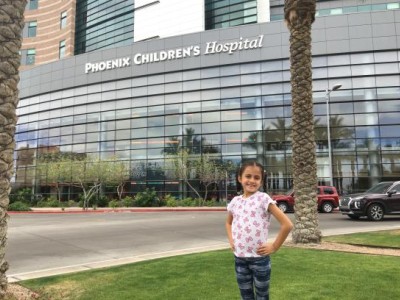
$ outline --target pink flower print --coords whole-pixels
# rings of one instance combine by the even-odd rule
[[[242,228],[241,224],[237,224],[237,228],[240,230],[242,230],[243,226]]]
[[[238,209],[242,209],[242,205],[239,205]]]
[[[239,243],[238,246],[242,251],[245,247],[243,244]]]
[[[251,241],[253,241],[253,238],[251,237],[246,237],[246,242],[249,243]]]
[[[240,233],[237,234],[237,239],[241,239],[242,238],[242,234]]]
[[[240,252],[239,255],[239,257],[244,257],[246,255],[242,252]]]
[[[248,213],[249,212],[245,209],[244,208],[243,213],[247,215]]]
[[[257,229],[256,232],[255,236],[258,237],[260,237],[261,233],[261,230]]]
[[[249,221],[248,217],[245,217],[243,221],[245,222],[243,223],[248,223]]]
[[[258,240],[257,243],[257,245],[261,246],[263,244],[261,240]]]
[[[253,251],[253,247],[248,247],[247,249],[247,253],[252,253]]]
[[[256,211],[251,211],[251,217],[255,217],[256,213]]]
[[[251,229],[247,226],[246,225],[245,230],[248,234],[249,233],[251,232]]]
[[[255,204],[255,202],[251,202],[250,205],[252,208]]]
[[[259,225],[261,224],[256,221],[254,221],[253,224],[254,225],[257,227],[261,226]]]

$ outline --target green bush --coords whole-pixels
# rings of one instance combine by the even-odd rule
[[[197,206],[199,205],[199,201],[198,199],[194,199],[189,197],[188,198],[182,199],[179,204],[180,204],[180,206],[188,207],[192,207]]]
[[[66,204],[67,207],[79,207],[79,203],[74,201],[75,200],[68,200]]]
[[[208,207],[213,207],[217,206],[217,201],[215,200],[209,200],[205,201],[204,205]]]
[[[52,197],[49,198],[44,200],[42,200],[37,203],[37,207],[61,207],[61,205],[58,200]]]
[[[20,201],[17,201],[9,205],[8,210],[11,211],[31,211],[31,209],[28,204],[25,203]]]
[[[112,208],[116,208],[121,206],[121,202],[117,200],[113,199],[110,201],[109,200],[108,206]]]
[[[122,203],[124,207],[132,207],[134,203],[134,199],[132,197],[128,196],[127,196],[123,198],[122,199]]]
[[[165,202],[167,207],[176,207],[177,205],[177,201],[174,197],[169,194],[167,194],[164,199]]]
[[[145,191],[137,193],[134,199],[134,206],[141,207],[155,207],[159,206],[160,202],[156,192],[153,187],[151,190],[147,188]]]
[[[109,202],[109,198],[107,196],[103,195],[101,195],[101,197],[100,195],[96,201],[95,200],[95,205],[97,205],[97,207],[107,207]]]
[[[29,188],[23,188],[18,190],[10,192],[9,198],[10,204],[14,203],[15,202],[21,202],[25,203],[30,204],[32,196],[32,190]]]

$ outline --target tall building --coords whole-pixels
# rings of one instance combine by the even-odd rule
[[[76,1],[76,19],[88,19],[76,21],[76,27],[70,30],[76,38],[70,55],[21,71],[19,114],[16,138],[16,165],[15,187],[33,187],[37,193],[47,193],[51,184],[45,177],[39,178],[36,171],[36,157],[41,153],[71,153],[94,156],[104,159],[115,156],[129,163],[131,174],[126,186],[126,193],[135,193],[147,187],[154,187],[157,191],[181,197],[190,195],[180,178],[175,178],[166,170],[166,155],[181,147],[191,150],[196,155],[211,151],[214,159],[238,164],[244,159],[258,159],[268,170],[268,187],[270,192],[283,192],[292,186],[291,109],[289,58],[289,33],[282,19],[284,1],[190,1],[190,7],[183,1],[134,1],[114,1]],[[379,181],[398,179],[400,175],[400,71],[400,1],[387,0],[339,1],[317,1],[317,17],[312,30],[313,88],[318,176],[320,183],[329,183],[329,153],[332,158],[333,183],[341,192],[362,190]],[[227,181],[213,187],[213,195],[221,199],[235,192],[235,175],[232,171]],[[65,185],[63,189],[64,198],[74,198],[78,192]],[[341,88],[327,95],[326,91],[341,83]],[[111,28],[115,30],[114,38],[105,38]],[[72,5],[72,1],[63,0],[57,6],[59,10],[61,3]],[[41,4],[55,1],[38,1],[38,11],[42,8]],[[327,137],[328,119],[330,126],[330,144]],[[61,32],[51,34],[56,42]],[[82,54],[72,55],[80,47]],[[193,178],[193,184],[201,186],[197,179]],[[37,61],[41,54],[37,48]],[[119,27],[123,21],[126,27]],[[112,8],[120,12],[114,14]]]
[[[90,52],[97,50],[119,47],[141,41],[170,37],[212,29],[269,21],[269,0],[232,0],[228,1],[212,0],[193,0],[189,1],[169,0],[153,1],[149,0],[28,0],[25,15],[26,26],[24,30],[22,50],[22,70],[70,56]]]
[[[28,0],[25,12],[25,26],[23,32],[23,40],[21,54],[21,70],[27,69],[39,65],[55,61],[73,55],[75,39],[74,35],[75,29],[75,18],[76,0]]]

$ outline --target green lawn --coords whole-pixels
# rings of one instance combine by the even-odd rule
[[[151,300],[202,299],[207,300],[240,299],[235,280],[232,255],[229,250],[219,251],[166,258],[110,268],[20,282],[20,284],[40,292],[43,296],[39,299],[70,299],[79,300],[83,299],[104,300],[142,299]],[[294,248],[283,248],[272,256],[272,265],[271,299],[321,300],[328,299],[370,299],[397,299],[400,294],[400,285],[395,282],[400,274],[400,257],[376,256]]]
[[[381,247],[400,248],[400,230],[390,230],[386,231],[370,232],[362,233],[348,234],[344,235],[324,237],[323,240],[332,242],[349,244],[364,245],[368,246]]]

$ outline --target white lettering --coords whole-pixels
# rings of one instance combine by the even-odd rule
[[[201,55],[201,47],[198,45],[186,47],[147,53],[138,53],[134,55],[132,60],[135,65],[138,65],[163,61],[178,59],[182,59],[188,57]],[[217,41],[207,42],[205,48],[204,55],[220,53],[227,53],[230,55],[238,51],[260,48],[263,46],[263,35],[259,35],[257,38],[249,40],[242,37],[235,41],[223,43],[218,43]],[[131,57],[124,57],[116,59],[103,61],[92,63],[86,63],[84,69],[85,67],[85,74],[131,66]]]
[[[168,57],[168,55],[166,51],[161,51],[160,54],[160,60],[163,61],[167,59]]]
[[[125,57],[127,58],[122,58],[122,67],[130,66],[130,57]]]
[[[201,51],[200,50],[200,46],[195,46],[193,50],[193,55],[196,56],[200,55]]]
[[[258,48],[261,48],[262,46],[263,37],[265,36],[261,35],[259,37],[259,41]]]
[[[85,66],[85,73],[87,74],[92,68],[92,64],[90,63],[86,63]]]
[[[134,58],[134,62],[136,65],[140,65],[142,64],[141,57],[142,55],[139,53],[135,55]]]
[[[175,57],[175,51],[173,50],[169,50],[168,53],[168,59],[174,59]]]
[[[118,68],[129,66],[130,66],[130,57],[125,57],[127,58],[121,58],[99,62],[93,63],[86,63],[85,66],[85,72],[86,74],[90,72],[92,73],[96,72],[101,71]]]
[[[208,42],[206,45],[206,50],[204,54],[206,55],[209,54],[215,53],[215,46],[217,42]]]

